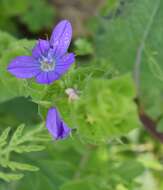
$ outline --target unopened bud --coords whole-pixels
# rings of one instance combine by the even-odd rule
[[[79,99],[79,97],[75,89],[71,88],[67,88],[65,91],[65,92],[68,96],[69,101],[72,102],[70,101],[74,101],[78,99]]]

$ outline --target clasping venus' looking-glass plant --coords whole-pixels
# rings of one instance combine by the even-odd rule
[[[12,60],[8,67],[8,71],[12,74],[14,75],[18,78],[31,78],[35,77],[37,83],[46,84],[50,84],[54,81],[59,79],[69,68],[74,61],[75,61],[74,54],[72,53],[67,53],[67,50],[70,44],[72,36],[72,28],[70,22],[66,20],[63,20],[55,27],[52,33],[50,40],[45,40],[39,39],[38,42],[32,51],[32,56],[19,56]]]
[[[8,71],[12,74],[19,78],[31,78],[35,77],[37,82],[43,84],[50,84],[54,81],[59,79],[69,68],[75,60],[73,53],[67,53],[67,50],[70,44],[72,36],[72,28],[70,22],[66,20],[63,20],[55,27],[53,31],[51,36],[50,41],[40,39],[32,51],[32,56],[19,56],[12,60],[8,67]],[[60,117],[60,116],[56,108],[50,108],[47,115],[46,127],[55,139],[63,139],[67,137],[70,133],[71,129],[67,127],[67,126]]]

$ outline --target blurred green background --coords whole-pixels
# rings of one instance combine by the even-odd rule
[[[90,90],[86,91],[89,95],[84,97],[84,102],[81,101],[77,112],[81,113],[85,111],[83,107],[86,101],[92,106],[87,108],[94,118],[98,117],[105,108],[105,104],[113,104],[110,110],[114,115],[106,121],[102,118],[99,122],[103,128],[110,126],[110,130],[107,134],[95,125],[95,129],[99,130],[95,142],[91,139],[96,137],[88,132],[86,126],[92,118],[87,118],[88,122],[83,122],[82,118],[79,119],[81,138],[80,133],[62,142],[54,142],[56,141],[45,142],[47,148],[39,153],[17,154],[13,153],[12,158],[17,161],[28,163],[38,167],[39,171],[33,172],[28,168],[20,180],[5,182],[0,172],[0,190],[77,190],[163,190],[163,148],[161,142],[163,142],[163,124],[162,120],[163,110],[163,74],[162,70],[163,26],[163,3],[159,0],[66,0],[0,0],[0,67],[0,75],[1,79],[0,84],[0,130],[1,134],[9,125],[11,128],[11,135],[16,129],[19,124],[24,123],[28,132],[40,123],[45,110],[39,109],[36,100],[41,100],[43,88],[37,87],[37,93],[33,92],[28,89],[24,90],[25,83],[21,83],[13,81],[9,81],[10,86],[6,88],[4,80],[7,75],[3,73],[4,67],[13,55],[17,55],[17,49],[23,52],[26,47],[32,47],[36,39],[50,37],[51,31],[58,21],[63,19],[67,19],[71,21],[73,28],[73,39],[70,50],[76,52],[76,65],[85,69],[76,71],[70,72],[70,86],[75,80],[75,85],[80,88],[84,87],[91,75],[100,76],[100,78],[112,79],[113,77],[124,75],[129,73],[133,76],[135,69],[134,65],[140,52],[141,58],[141,66],[139,78],[140,82],[139,87],[140,95],[136,96],[135,92],[130,81],[130,77],[119,78],[114,84],[108,83],[90,82],[88,86]],[[102,111],[100,109],[96,110],[94,98],[88,98],[101,93],[110,97],[109,101],[104,99],[100,104]],[[64,113],[64,108],[67,112],[64,96],[57,104],[63,112],[65,120],[69,123],[69,117],[68,113]],[[128,119],[118,125],[120,129],[113,130],[119,117],[119,113],[128,115]],[[49,90],[51,93],[55,93],[62,84],[52,86]],[[0,163],[0,171],[5,172],[9,170],[4,167],[4,163]],[[102,86],[111,90],[107,92],[102,90]],[[137,115],[132,115],[137,107]],[[143,122],[137,122],[139,116]],[[134,98],[137,99],[138,104],[135,103]],[[79,81],[78,74],[82,77]],[[55,95],[51,97],[58,99]],[[16,87],[20,85],[21,89]],[[29,87],[33,88],[33,84]],[[35,135],[33,132],[33,140]]]

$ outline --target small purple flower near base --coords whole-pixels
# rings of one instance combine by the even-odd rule
[[[71,131],[71,130],[64,122],[61,118],[59,113],[55,107],[53,107],[49,109],[48,112],[46,120],[46,126],[49,132],[54,138],[54,139],[58,140],[60,139],[64,139],[70,135]]]
[[[32,51],[32,56],[19,56],[12,60],[8,67],[8,71],[12,74],[18,78],[25,78],[23,79],[31,78],[35,78],[37,83],[46,84],[50,84],[56,80],[57,80],[66,72],[75,61],[75,57],[73,53],[67,53],[68,48],[70,44],[72,36],[72,29],[71,24],[68,20],[63,20],[55,27],[52,33],[50,40],[44,40],[40,39],[35,46]]]

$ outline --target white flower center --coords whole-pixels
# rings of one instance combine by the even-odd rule
[[[52,59],[45,58],[47,57],[43,57],[40,61],[41,66],[41,70],[45,72],[53,71],[55,68],[55,60],[51,58]]]

